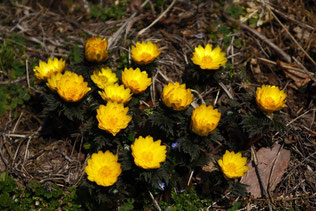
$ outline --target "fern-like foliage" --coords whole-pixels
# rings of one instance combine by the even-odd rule
[[[244,130],[244,131],[248,133],[249,137],[253,137],[257,135],[261,135],[268,131],[282,132],[286,128],[284,123],[280,117],[276,116],[272,120],[266,117],[260,116],[262,117],[258,117],[254,115],[243,115],[242,118],[241,125]]]
[[[177,119],[175,114],[167,114],[163,109],[159,108],[158,108],[151,113],[153,114],[150,114],[147,120],[148,121],[150,122],[153,127],[158,127],[161,131],[165,132],[167,137],[171,135],[172,136],[174,136],[174,128],[177,122]]]
[[[199,145],[194,143],[189,139],[185,138],[181,138],[177,140],[179,141],[181,148],[181,150],[185,153],[189,154],[191,158],[191,161],[195,160],[199,155],[201,153]]]

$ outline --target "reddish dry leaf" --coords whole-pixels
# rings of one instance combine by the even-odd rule
[[[208,163],[209,164],[204,166],[203,165],[202,170],[206,172],[211,172],[217,170],[218,170],[217,167],[216,168],[213,161],[211,161]]]
[[[277,62],[282,69],[286,77],[291,79],[294,81],[294,85],[293,88],[297,89],[304,86],[311,81],[311,77],[301,69],[298,65],[294,64],[290,64],[280,61]]]
[[[262,148],[256,153],[258,160],[258,168],[261,173],[262,179],[266,187],[267,191],[272,192],[280,181],[289,163],[290,159],[290,151],[285,149],[278,150],[282,147],[278,144],[274,144],[273,148]],[[247,190],[249,192],[256,198],[262,197],[261,190],[259,183],[258,177],[254,167],[251,162],[248,164],[249,170],[242,178],[240,182],[244,184],[248,185]]]

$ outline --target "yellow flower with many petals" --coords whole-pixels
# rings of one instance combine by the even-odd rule
[[[58,81],[56,81],[57,92],[61,98],[62,97],[65,100],[71,102],[76,102],[83,98],[91,88],[89,87],[87,82],[84,82],[84,77],[73,72],[67,71],[65,71],[65,72]]]
[[[123,85],[118,85],[117,83],[115,84],[111,84],[105,87],[103,91],[99,91],[99,93],[103,100],[108,101],[110,101],[120,103],[127,103],[131,98],[132,94],[129,88],[125,89]]]
[[[62,58],[59,60],[56,58],[53,59],[49,58],[47,63],[42,61],[39,62],[39,66],[36,66],[33,70],[35,74],[36,77],[41,80],[45,80],[51,76],[51,75],[59,72],[59,73],[63,71],[65,67],[65,60],[62,59]]]
[[[243,176],[245,172],[246,172],[249,170],[247,166],[246,167],[247,159],[248,158],[242,157],[241,151],[235,154],[232,150],[232,152],[230,152],[226,150],[226,151],[222,158],[218,160],[218,163],[222,170],[224,174],[227,178],[238,178]]]
[[[145,169],[151,169],[160,168],[160,163],[165,161],[166,159],[166,146],[162,146],[161,144],[161,140],[154,141],[152,137],[148,136],[144,138],[141,136],[135,140],[134,144],[131,145],[132,153],[133,158],[134,156],[134,161],[136,165]]]
[[[195,48],[195,50],[191,59],[192,60],[194,64],[199,65],[201,69],[219,69],[221,65],[222,66],[225,65],[227,61],[227,58],[225,57],[225,53],[221,51],[220,47],[216,47],[216,48],[212,50],[212,48],[210,44],[207,44],[204,49],[200,44],[199,46]]]
[[[214,109],[212,105],[206,106],[204,103],[200,106],[195,108],[192,113],[191,119],[192,131],[197,134],[201,136],[206,136],[211,132],[217,127],[221,117],[221,113],[216,109]]]
[[[287,106],[285,104],[286,102],[286,98],[287,96],[284,91],[279,89],[278,87],[269,85],[262,85],[264,86],[258,88],[256,92],[256,101],[259,108],[261,110],[267,114],[267,115],[271,115],[274,111],[282,110],[281,109]]]
[[[161,52],[158,47],[158,45],[151,42],[150,41],[146,42],[142,41],[142,43],[137,42],[136,45],[137,46],[132,46],[131,53],[132,59],[137,63],[142,65],[144,64],[148,64],[152,62],[153,62],[154,59],[159,56]]]
[[[129,88],[135,94],[137,94],[145,91],[151,84],[152,83],[151,78],[148,78],[148,74],[144,71],[141,72],[139,68],[136,68],[135,70],[132,68],[128,68],[130,69],[125,68],[122,74],[122,83],[123,83],[125,87]]]
[[[116,76],[116,74],[112,72],[112,70],[108,67],[104,67],[106,68],[101,68],[101,70],[95,70],[91,76],[92,81],[101,89],[104,89],[107,85],[112,84],[114,84],[118,79]]]
[[[98,126],[101,129],[106,131],[110,133],[114,136],[122,129],[125,129],[128,125],[132,118],[131,116],[127,115],[129,108],[124,106],[123,104],[114,102],[108,102],[106,106],[101,104],[97,110],[97,115],[96,117],[99,123]]]
[[[86,172],[88,176],[88,180],[98,183],[96,184],[98,185],[107,187],[112,185],[118,180],[118,176],[122,173],[121,164],[117,162],[118,160],[118,155],[115,155],[109,151],[104,152],[100,151],[97,153],[93,153],[91,157],[87,161],[87,165],[85,168],[85,172]]]
[[[45,84],[53,91],[57,91],[57,85],[61,78],[62,78],[63,74],[61,73],[57,73],[53,74],[47,79],[47,83]]]
[[[87,60],[87,61],[94,62],[103,62],[107,60],[108,58],[108,50],[107,52],[108,40],[106,39],[102,39],[99,37],[92,37],[87,40],[85,44],[85,56]]]
[[[162,96],[162,100],[166,106],[174,109],[175,110],[179,111],[187,109],[188,107],[191,103],[193,99],[193,94],[192,94],[190,89],[186,89],[186,85],[185,84],[181,84],[181,85],[177,82],[175,83],[170,83],[163,88]]]

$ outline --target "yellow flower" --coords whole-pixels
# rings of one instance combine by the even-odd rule
[[[108,67],[104,67],[106,68],[101,68],[101,70],[95,70],[91,76],[92,81],[101,89],[104,89],[107,85],[112,84],[116,82],[117,82],[118,78],[117,78],[115,73],[113,73],[111,69]]]
[[[85,56],[88,61],[93,62],[103,62],[107,60],[108,58],[108,50],[107,52],[108,40],[106,39],[102,39],[99,37],[92,37],[87,40],[85,44]]]
[[[206,136],[211,132],[217,127],[221,117],[221,113],[216,109],[214,109],[212,105],[206,106],[204,103],[200,106],[195,108],[192,113],[191,119],[192,127],[192,131],[197,134],[201,136]]]
[[[249,171],[247,165],[246,167],[247,159],[248,158],[242,157],[241,151],[235,154],[232,150],[232,152],[230,152],[226,150],[226,151],[222,158],[218,160],[218,163],[222,170],[224,174],[227,178],[238,178],[243,176],[245,172]]]
[[[35,74],[36,77],[41,80],[45,80],[51,76],[49,75],[55,74],[53,73],[61,72],[64,70],[65,66],[65,60],[62,59],[62,58],[59,60],[56,58],[53,59],[49,58],[47,63],[42,61],[39,62],[39,66],[36,66],[33,70]]]
[[[134,144],[131,145],[132,153],[133,158],[134,156],[134,161],[136,165],[145,169],[151,169],[158,168],[160,167],[160,163],[165,161],[166,159],[166,146],[162,146],[161,144],[161,140],[154,141],[152,137],[148,136],[144,138],[141,136],[135,140]]]
[[[219,69],[221,65],[222,66],[225,65],[227,61],[227,58],[225,57],[225,53],[221,51],[220,47],[216,47],[213,51],[210,44],[207,44],[204,49],[200,44],[199,46],[195,48],[195,52],[193,53],[193,57],[190,59],[192,60],[194,64],[199,65],[201,69]]]
[[[192,94],[190,89],[186,89],[186,85],[185,84],[181,84],[181,85],[177,82],[175,83],[170,83],[164,87],[162,94],[162,100],[166,106],[171,108],[171,107],[175,110],[179,111],[184,110],[190,105],[193,99],[193,94]]]
[[[83,76],[77,74],[69,71],[66,71],[57,82],[57,93],[65,100],[71,102],[76,102],[83,98],[91,88],[89,87],[87,82],[84,82],[84,80]]]
[[[62,78],[63,74],[61,73],[57,73],[53,74],[47,79],[47,83],[45,84],[53,91],[57,91],[57,85],[61,78]]]
[[[151,42],[150,41],[146,42],[142,41],[142,43],[137,42],[136,45],[137,46],[132,46],[131,53],[132,58],[136,63],[141,64],[148,64],[152,62],[155,58],[159,56],[161,52],[158,47],[158,45]]]
[[[129,88],[125,89],[123,85],[120,85],[120,87],[117,83],[115,84],[111,84],[105,87],[103,91],[102,92],[100,91],[98,92],[102,98],[102,99],[106,101],[109,101],[126,104],[131,98],[132,94]]]
[[[139,68],[136,68],[134,71],[133,68],[128,68],[130,69],[125,68],[122,74],[122,81],[124,85],[124,86],[132,90],[133,93],[137,94],[145,91],[151,84],[152,83],[151,78],[148,78],[148,74],[144,71],[141,72]]]
[[[281,110],[284,107],[286,107],[285,102],[286,104],[286,98],[287,96],[284,91],[279,89],[278,87],[269,85],[262,85],[264,86],[258,88],[256,92],[256,101],[258,105],[259,109],[266,113],[268,115],[270,115],[275,111]]]
[[[118,180],[118,176],[122,173],[121,164],[117,162],[118,160],[118,155],[113,155],[110,151],[106,151],[104,154],[101,150],[97,153],[93,153],[91,157],[87,161],[87,165],[85,168],[85,172],[86,172],[88,176],[88,180],[98,183],[96,184],[98,185],[107,187],[112,185]]]
[[[124,106],[123,104],[114,102],[108,102],[106,106],[101,104],[97,110],[97,115],[96,117],[99,123],[98,126],[101,129],[106,131],[110,133],[114,136],[122,129],[125,129],[128,125],[132,118],[131,116],[127,115],[129,108]]]

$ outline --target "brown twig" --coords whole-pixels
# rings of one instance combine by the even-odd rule
[[[274,13],[271,8],[272,7],[264,2],[266,1],[261,1],[266,7],[270,12],[272,15],[282,27],[294,42],[303,52],[315,66],[316,64],[316,63],[311,57],[297,41],[288,30],[284,25],[278,18]]]
[[[138,32],[137,36],[139,36],[143,34],[143,33],[154,25],[165,15],[167,14],[165,13],[169,13],[168,12],[173,6],[176,2],[178,0],[173,0],[172,2],[165,11],[160,14],[158,18],[153,21],[150,25]]]
[[[257,36],[259,38],[267,44],[282,56],[283,59],[289,63],[291,63],[291,57],[280,48],[268,39],[268,38],[261,34],[256,30],[242,23],[241,23],[237,20],[236,20],[228,15],[227,14],[226,12],[225,12],[228,6],[228,4],[226,4],[224,10],[224,14],[225,18],[232,22],[233,22],[239,25],[243,29],[245,29],[250,32]]]

